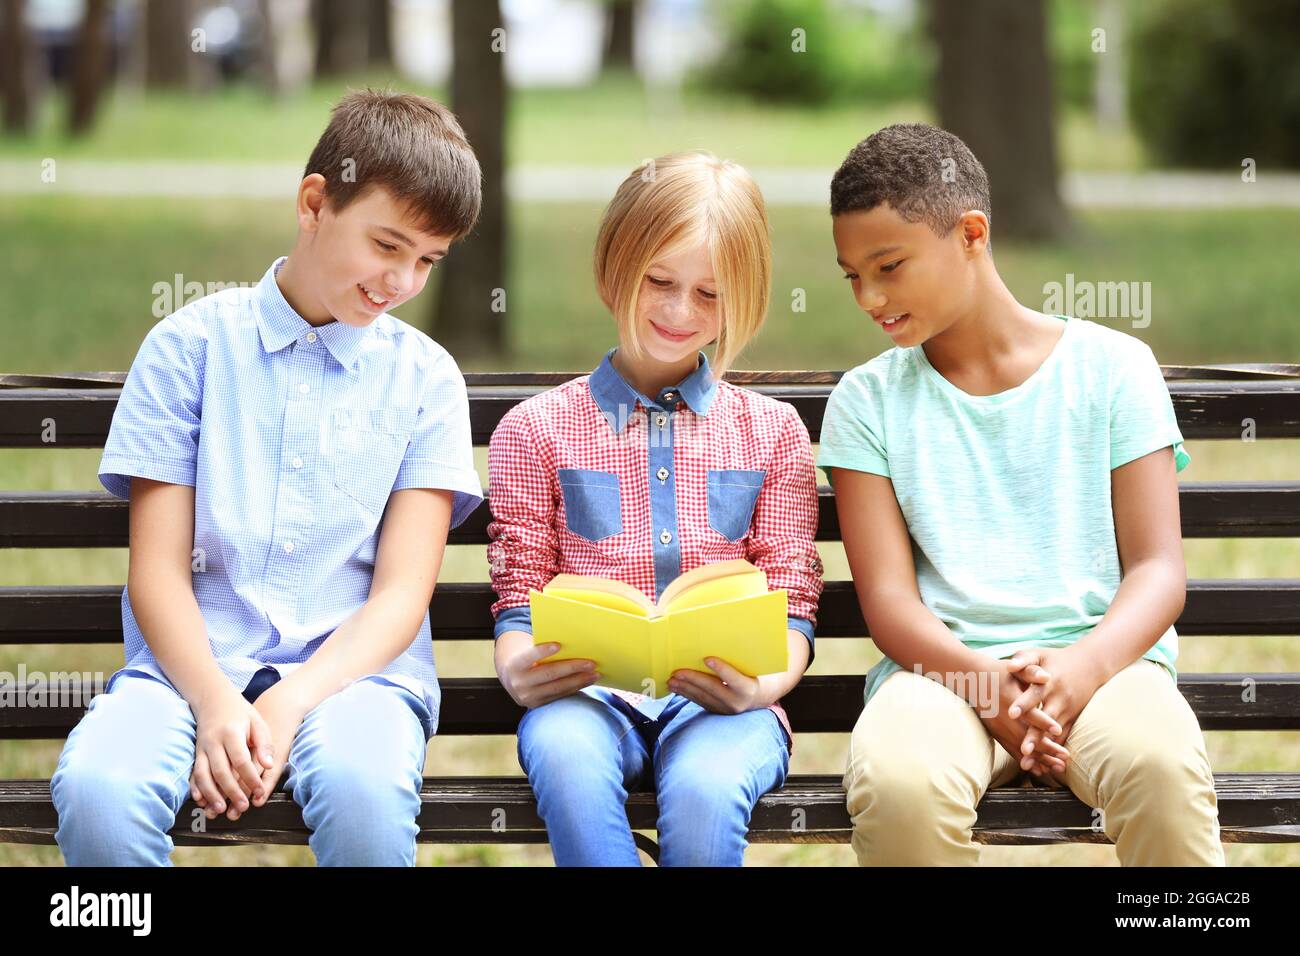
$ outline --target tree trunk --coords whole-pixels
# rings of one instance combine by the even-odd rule
[[[369,0],[368,62],[371,67],[390,67],[393,62],[391,35],[391,0]]]
[[[630,71],[634,70],[635,25],[638,9],[637,0],[611,0],[608,4],[608,33],[602,61],[602,71],[617,69]]]
[[[3,35],[0,50],[0,81],[3,85],[3,125],[7,133],[27,133],[31,128],[33,110],[29,54],[30,45],[23,17],[26,0],[3,0]]]
[[[316,77],[337,77],[364,70],[367,65],[370,43],[369,17],[371,4],[352,0],[313,0],[312,10],[317,39],[315,69]]]
[[[493,30],[502,26],[499,0],[453,0],[452,15],[453,64],[451,74],[451,107],[457,115],[481,164],[483,183],[482,213],[476,231],[458,245],[442,272],[432,327],[433,336],[458,358],[499,357],[506,352],[505,256],[507,237],[504,180],[505,127],[507,96],[504,69],[504,52],[493,52]]]
[[[196,55],[192,50],[193,9],[191,0],[146,0],[145,10],[146,54],[145,84],[149,90],[178,89],[190,89],[196,84]]]
[[[938,113],[942,126],[965,141],[987,169],[992,187],[992,237],[1050,238],[1062,235],[1070,227],[1058,188],[1058,162],[1054,136],[1051,62],[1047,51],[1044,0],[931,0],[930,27],[940,53],[936,83]]]
[[[74,135],[84,134],[92,127],[107,73],[107,57],[109,4],[108,0],[87,0],[74,51],[74,64],[71,78],[69,127]]]
[[[1106,47],[1104,52],[1097,55],[1094,92],[1096,112],[1099,125],[1113,129],[1122,130],[1127,126],[1126,101],[1126,87],[1125,10],[1120,0],[1099,0],[1096,10],[1098,25],[1105,30]]]

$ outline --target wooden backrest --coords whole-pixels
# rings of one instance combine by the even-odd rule
[[[1258,440],[1300,438],[1300,368],[1260,365],[1164,370],[1184,438],[1240,440],[1247,420],[1253,420]],[[125,373],[72,374],[55,376],[0,375],[0,448],[103,447]],[[0,548],[126,547],[128,525],[127,504],[103,492],[0,491]],[[97,644],[121,642],[120,586],[60,586],[52,587],[0,587],[0,644]],[[1300,481],[1183,483],[1180,492],[1183,532],[1186,537],[1300,537]],[[1176,625],[1183,635],[1300,635],[1300,579],[1190,580],[1185,610]],[[1274,674],[1182,674],[1179,685],[1206,729],[1300,729],[1300,673]],[[512,734],[521,712],[492,678],[444,678],[440,734]],[[796,731],[848,732],[861,709],[862,675],[808,676],[784,701]],[[504,412],[522,400],[580,373],[468,373],[473,442],[485,446]],[[488,583],[439,584],[430,606],[434,640],[490,640],[494,595]],[[842,372],[734,372],[728,379],[794,405],[816,443],[827,398]],[[0,739],[64,737],[82,715],[82,706],[0,707]],[[867,633],[850,581],[827,581],[818,615],[817,638],[861,637]],[[485,544],[489,510],[486,503],[449,536],[452,544]],[[830,486],[821,486],[818,540],[839,540],[839,527]],[[1254,700],[1247,706],[1240,691],[1244,680],[1254,681]],[[56,443],[41,440],[49,420],[57,422]]]

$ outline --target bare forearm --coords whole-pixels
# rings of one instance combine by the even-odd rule
[[[1186,586],[1185,570],[1171,562],[1152,560],[1138,565],[1126,573],[1108,609],[1099,623],[1074,646],[1096,667],[1097,686],[1103,684],[1150,649],[1181,614],[1185,602]]]
[[[534,646],[533,636],[527,631],[504,631],[496,640],[494,646],[494,665],[500,678],[504,666],[513,656]]]
[[[761,706],[770,706],[784,697],[800,682],[807,667],[809,658],[809,644],[807,638],[798,630],[788,629],[787,634],[789,653],[789,667],[784,672],[759,676]]]
[[[870,612],[865,615],[872,638],[881,651],[905,669],[926,675],[939,674],[947,687],[966,696],[972,705],[982,706],[978,700],[969,699],[979,682],[971,680],[953,680],[957,675],[973,675],[990,669],[993,664],[992,658],[966,647],[952,633],[918,598],[907,594],[882,594],[871,597],[867,602]]]
[[[133,564],[127,587],[134,617],[148,646],[165,674],[196,711],[214,694],[233,687],[216,663],[206,631],[206,626],[195,597],[189,575],[168,567],[146,568]]]
[[[368,600],[336,629],[307,660],[284,680],[285,690],[291,690],[304,713],[361,677],[380,671],[398,657],[414,640],[428,608],[428,601],[414,601],[410,595],[395,589],[386,592],[372,593]]]

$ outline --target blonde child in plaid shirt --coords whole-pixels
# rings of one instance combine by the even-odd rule
[[[489,558],[495,591],[495,665],[503,686],[526,711],[518,728],[518,756],[531,781],[558,865],[638,865],[625,807],[628,791],[653,785],[657,795],[662,865],[740,865],[751,812],[759,797],[784,783],[793,742],[780,699],[796,685],[813,656],[813,628],[823,569],[814,542],[817,518],[815,467],[807,430],[792,406],[721,381],[721,375],[763,323],[772,272],[767,220],[760,191],[743,168],[701,152],[661,157],[629,174],[605,214],[596,245],[595,276],[602,299],[618,321],[620,347],[610,349],[593,372],[523,402],[502,418],[489,449]],[[542,662],[558,645],[533,646],[527,595],[561,572],[619,578],[657,599],[675,576],[705,563],[745,558],[766,572],[770,587],[788,591],[790,667],[783,673],[749,678],[721,660],[709,662],[713,672],[677,671],[664,696],[650,697],[602,688],[592,661]],[[712,367],[700,348],[716,343]]]

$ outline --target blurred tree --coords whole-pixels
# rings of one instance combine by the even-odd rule
[[[1097,24],[1104,32],[1105,45],[1104,50],[1098,52],[1094,92],[1096,114],[1099,124],[1115,129],[1125,129],[1128,121],[1126,109],[1125,58],[1127,54],[1125,47],[1125,10],[1121,0],[1097,0]]]
[[[1236,0],[1231,4],[1216,0],[1162,0],[1143,5],[1133,15],[1133,50],[1141,53],[1129,58],[1129,105],[1134,127],[1155,162],[1168,165],[1241,170],[1250,159],[1250,166],[1300,169],[1300,0]]]
[[[3,0],[3,35],[0,39],[0,81],[3,85],[3,124],[6,131],[12,133],[23,133],[30,130],[32,123],[32,96],[29,53],[30,43],[24,20],[25,0]]]
[[[602,71],[617,70],[634,71],[635,25],[639,8],[639,0],[607,0],[607,31],[602,60]]]
[[[1043,0],[930,0],[930,29],[940,52],[935,88],[941,125],[965,141],[986,168],[991,181],[993,236],[1055,238],[1069,230],[1069,220],[1058,190],[1058,165],[1053,122],[1053,81],[1047,46]]]
[[[370,9],[368,19],[369,26],[367,59],[371,67],[390,67],[393,62],[391,35],[391,7],[390,0],[369,0]]]
[[[317,77],[339,76],[360,71],[366,67],[370,51],[370,30],[369,23],[373,4],[357,0],[313,0],[312,17],[316,32],[316,44],[315,73]]]
[[[258,10],[262,25],[262,41],[259,52],[258,72],[261,80],[269,94],[276,99],[284,94],[284,83],[281,64],[281,25],[276,0],[258,0]]]
[[[109,0],[87,0],[77,37],[73,57],[73,71],[71,76],[69,126],[71,133],[79,135],[92,128],[103,88],[107,78],[108,35],[109,23]]]
[[[145,0],[146,59],[145,82],[148,89],[192,89],[197,81],[197,60],[192,51],[194,15],[193,0]]]
[[[507,93],[504,73],[505,39],[499,0],[452,0],[452,39],[453,59],[450,82],[451,104],[480,162],[483,184],[482,213],[475,232],[459,244],[441,275],[431,330],[433,337],[459,359],[503,355],[507,348],[505,285],[507,230],[504,182]]]

